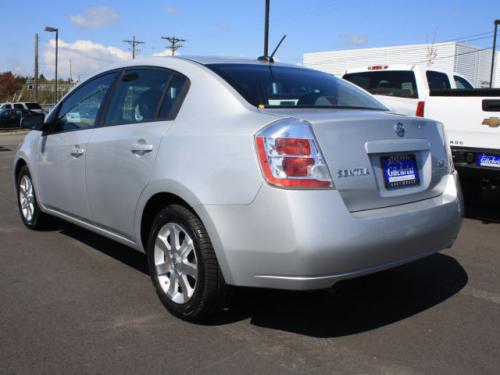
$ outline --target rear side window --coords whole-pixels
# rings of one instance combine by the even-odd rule
[[[100,108],[113,81],[116,73],[112,72],[104,75],[85,83],[74,91],[67,99],[65,99],[61,106],[54,124],[54,132],[63,132],[84,129],[89,129],[94,127]]]
[[[188,82],[186,78],[178,74],[175,74],[169,84],[164,96],[162,104],[160,110],[159,117],[163,119],[168,119],[173,118],[178,111],[188,87]]]
[[[26,107],[31,110],[34,109],[38,109],[36,110],[42,109],[40,105],[38,103],[34,103],[30,102],[31,103],[26,103]]]
[[[418,98],[418,93],[415,79],[415,75],[413,71],[374,71],[372,72],[363,72],[346,74],[343,78],[361,87],[374,95],[380,95],[411,98]]]
[[[5,104],[1,107],[4,109],[11,109],[12,108],[11,104]]]
[[[113,94],[105,119],[104,125],[116,125],[136,123],[149,122],[161,119],[171,119],[177,105],[182,101],[183,89],[187,80],[184,76],[169,70],[135,69],[133,70],[126,70]]]
[[[15,109],[24,109],[24,106],[21,104],[17,104],[19,103],[13,105],[14,110]]]
[[[461,90],[469,89],[473,89],[473,87],[468,81],[463,78],[459,76],[454,76],[454,78],[457,90],[458,89],[463,89]]]
[[[428,81],[428,85],[430,90],[434,90],[451,89],[451,86],[447,75],[444,73],[433,71],[428,71],[427,70],[426,75]]]

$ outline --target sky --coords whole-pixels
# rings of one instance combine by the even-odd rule
[[[111,63],[131,58],[129,47],[123,40],[134,36],[145,43],[140,46],[139,56],[168,54],[165,41],[160,37],[174,35],[187,40],[179,51],[179,55],[210,55],[255,58],[262,55],[263,41],[264,0],[153,0],[131,1],[105,0],[99,2],[78,0],[12,1],[0,0],[8,5],[0,24],[2,43],[0,47],[0,71],[12,71],[18,74],[33,74],[34,34],[40,33],[40,72],[51,78],[54,73],[54,34],[43,31],[45,26],[57,27],[59,31],[59,76],[66,79],[71,74],[74,80],[87,75]],[[310,52],[437,42],[470,39],[470,44],[485,47],[492,46],[493,20],[500,17],[500,1],[496,0],[422,0],[416,1],[394,0],[271,0],[270,35],[270,49],[274,47],[285,33],[287,38],[277,54],[278,60],[294,64],[301,64],[304,52]]]

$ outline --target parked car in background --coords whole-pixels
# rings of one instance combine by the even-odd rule
[[[20,126],[21,119],[31,114],[36,113],[30,110],[20,109],[17,110],[13,109],[0,109],[0,128],[19,128]]]
[[[44,113],[43,109],[42,108],[39,103],[33,102],[16,102],[14,103],[4,103],[0,104],[0,109],[11,109],[24,110],[28,110],[39,113]]]
[[[446,129],[453,154],[455,166],[459,171],[464,188],[475,194],[483,187],[500,186],[500,89],[474,89],[466,78],[458,74],[419,66],[399,65],[381,65],[364,68],[348,70],[343,78],[367,90],[394,112],[411,116],[424,116],[442,122]]]
[[[187,320],[198,320],[224,307],[230,285],[300,290],[329,288],[339,280],[356,277],[403,264],[434,253],[452,245],[459,232],[463,212],[460,189],[442,124],[428,119],[404,117],[389,113],[381,103],[354,85],[324,73],[300,67],[249,60],[168,57],[130,61],[95,74],[66,95],[43,122],[40,114],[25,118],[23,126],[35,129],[26,136],[15,157],[13,172],[21,218],[28,228],[38,229],[53,215],[147,253],[151,278],[161,301],[173,314]]]

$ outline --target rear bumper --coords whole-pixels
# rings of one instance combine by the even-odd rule
[[[340,280],[359,276],[399,265],[431,254],[452,245],[458,234],[462,220],[463,206],[457,174],[447,176],[446,188],[443,194],[434,198],[408,204],[353,213],[348,212],[339,193],[334,190],[283,190],[264,185],[252,204],[244,206],[200,206],[200,216],[205,223],[215,247],[226,281],[232,285],[301,290],[328,288]]]
[[[500,168],[487,167],[479,166],[477,163],[478,154],[482,153],[490,155],[500,156],[500,150],[483,149],[466,147],[452,147],[452,151],[454,164],[462,179],[472,179],[476,180],[487,179],[500,184]]]

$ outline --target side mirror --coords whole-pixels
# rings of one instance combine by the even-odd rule
[[[21,119],[21,128],[34,130],[38,130],[43,131],[44,129],[44,119],[46,117],[42,114],[38,113],[32,113],[27,115]]]

